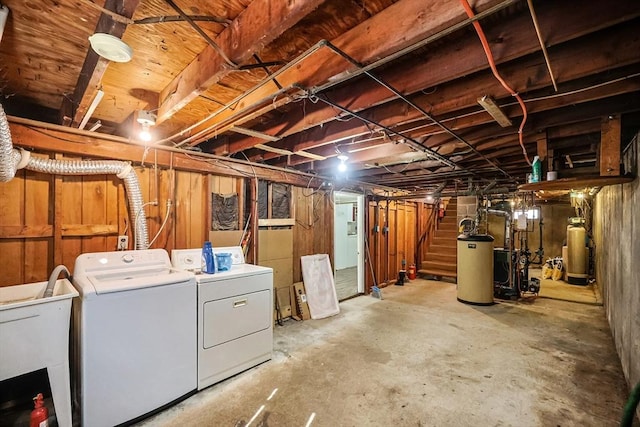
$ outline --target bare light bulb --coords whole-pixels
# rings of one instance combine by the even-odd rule
[[[344,155],[345,154],[341,154],[336,157],[340,160],[340,164],[338,165],[338,169],[340,172],[344,172],[347,170],[347,166],[345,162],[348,160],[348,156]]]
[[[147,142],[151,141],[152,137],[152,136],[149,130],[149,125],[147,124],[142,124],[142,129],[139,135],[140,140]]]

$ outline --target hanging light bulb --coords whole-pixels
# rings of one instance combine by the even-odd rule
[[[336,157],[340,160],[340,164],[338,165],[338,169],[340,172],[344,172],[347,170],[347,166],[345,162],[348,160],[348,156],[344,155],[345,154],[341,154]]]
[[[143,123],[141,132],[139,133],[139,137],[141,141],[147,142],[151,141],[152,137],[152,136],[149,129],[149,125],[145,123]]]
[[[140,124],[141,128],[139,135],[139,139],[142,141],[147,142],[151,141],[152,137],[150,130],[151,126],[155,125],[156,121],[156,115],[150,111],[144,110],[139,110],[137,114],[136,122]]]

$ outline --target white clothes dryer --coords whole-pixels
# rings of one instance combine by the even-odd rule
[[[248,369],[272,358],[273,342],[273,272],[271,268],[244,263],[244,255],[241,247],[213,248],[214,253],[231,253],[232,265],[230,269],[212,274],[201,273],[201,249],[173,250],[171,255],[173,267],[195,273],[198,291],[198,391]]]
[[[73,281],[80,295],[73,304],[73,347],[74,397],[80,410],[81,426],[113,426],[146,416],[157,409],[173,403],[196,391],[196,288],[194,274],[172,269],[167,251],[160,249],[147,250],[81,254],[76,260]]]

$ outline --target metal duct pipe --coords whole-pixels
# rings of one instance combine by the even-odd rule
[[[486,209],[486,213],[505,217],[505,236],[504,240],[505,248],[511,248],[511,217],[512,219],[511,213],[506,211],[493,209]]]
[[[118,178],[123,179],[128,198],[130,209],[130,214],[136,237],[136,249],[147,249],[149,244],[146,218],[144,214],[140,215],[143,208],[143,201],[139,183],[136,173],[128,162],[118,161],[95,161],[57,160],[32,157],[29,152],[13,148],[8,122],[2,105],[0,105],[0,181],[5,182],[10,180],[14,177],[17,170],[23,168],[34,171],[51,174],[70,175],[83,175],[116,174]]]
[[[22,157],[20,152],[14,149],[12,143],[11,134],[4,110],[0,103],[0,182],[6,182],[12,179],[14,176]]]

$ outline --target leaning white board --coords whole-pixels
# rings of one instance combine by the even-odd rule
[[[312,319],[320,319],[338,314],[340,310],[334,282],[333,273],[328,254],[319,254],[317,255],[301,256],[302,274],[310,313]]]

